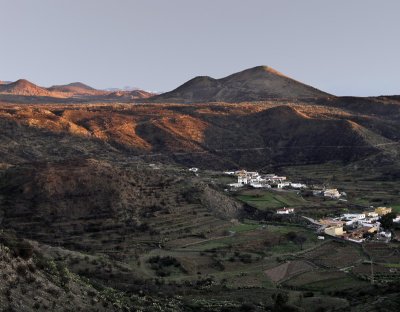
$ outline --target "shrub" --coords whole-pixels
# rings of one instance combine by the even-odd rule
[[[17,274],[24,277],[27,275],[28,269],[27,271],[27,266],[24,264],[21,263],[17,265],[16,270]]]

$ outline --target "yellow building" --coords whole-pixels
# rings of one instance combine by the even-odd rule
[[[392,208],[384,207],[379,207],[375,209],[375,212],[380,216],[382,216],[392,212]]]
[[[324,229],[325,234],[333,236],[342,236],[344,232],[343,231],[343,226],[330,226],[332,227],[328,227]]]

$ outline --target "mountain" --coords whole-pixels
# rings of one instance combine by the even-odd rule
[[[78,90],[94,91],[95,89],[83,83],[79,82],[76,82],[65,85],[55,85],[47,89],[52,90],[54,90],[64,92],[70,92]]]
[[[0,85],[0,93],[7,94],[15,95],[28,96],[52,96],[52,93],[44,88],[38,86],[24,79],[21,79],[14,82],[7,84],[3,85],[5,84]]]
[[[147,99],[153,97],[154,95],[153,93],[138,89],[137,90],[129,91],[116,91],[109,94],[108,94],[107,98],[109,99],[124,100],[130,100]]]
[[[312,87],[292,79],[267,66],[258,66],[231,75],[221,79],[216,79],[206,76],[201,76],[194,78],[172,91],[160,95],[154,98],[156,101],[175,102],[234,102],[255,101],[273,99],[284,99],[317,98],[331,96],[331,95]]]
[[[55,92],[59,92],[67,94],[71,96],[80,95],[103,95],[109,93],[101,90],[97,90],[83,83],[79,82],[75,82],[65,85],[55,85],[47,89],[50,91]]]

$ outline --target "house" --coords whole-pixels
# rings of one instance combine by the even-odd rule
[[[290,186],[290,182],[282,182],[277,184],[277,188],[281,188],[288,187]]]
[[[258,172],[248,172],[245,170],[239,170],[241,171],[237,171],[233,174],[237,175],[238,179],[238,183],[241,184],[245,185],[249,184],[255,187],[264,187],[262,186],[261,186],[261,182],[265,182],[265,180],[261,178],[261,177]]]
[[[235,171],[227,171],[223,172],[224,174],[229,175],[235,175]]]
[[[241,174],[239,175],[238,176],[238,183],[243,185],[244,184],[248,184],[249,182],[248,178],[246,174]]]
[[[323,191],[323,196],[326,197],[334,199],[338,199],[341,196],[338,190],[336,189],[327,189]]]
[[[363,228],[368,228],[370,229],[369,232],[372,233],[378,232],[380,228],[380,223],[374,223],[362,222],[360,223]]]
[[[341,220],[337,220],[329,218],[324,218],[326,219],[321,219],[317,222],[320,224],[324,226],[330,227],[335,226],[340,227],[338,226],[344,227],[342,226],[346,223],[345,222]]]
[[[322,190],[313,190],[312,193],[313,191],[313,196],[322,196],[324,191]]]
[[[371,227],[360,227],[353,231],[345,234],[343,236],[344,239],[352,241],[359,243],[365,241],[365,235],[368,234],[372,234],[378,231],[376,230],[378,229]]]
[[[343,220],[347,221],[346,222],[346,225],[354,225],[352,224],[357,223],[361,220],[365,220],[365,215],[364,213],[360,214],[355,214],[349,213],[347,214],[343,214],[342,216]]]
[[[250,185],[251,186],[255,188],[271,188],[271,186],[267,184],[258,182],[251,182]]]
[[[282,176],[278,176],[274,174],[266,174],[264,177],[265,180],[271,183],[281,183],[286,180],[286,177]]]
[[[277,214],[290,214],[294,213],[294,208],[282,208],[284,209],[279,209],[277,210]]]
[[[324,229],[325,234],[333,236],[342,236],[344,234],[343,227],[344,226],[332,226]]]
[[[356,219],[357,220],[361,220],[366,218],[366,215],[363,213],[359,214],[355,214],[349,213],[347,214],[343,214],[343,218],[347,220],[352,220]]]
[[[238,188],[243,187],[243,184],[242,183],[232,183],[230,184],[227,185],[234,188]]]
[[[306,187],[306,185],[301,183],[290,183],[290,187],[297,189],[307,188]]]
[[[377,214],[374,210],[373,212],[365,212],[363,213],[367,216],[365,217],[373,218],[377,218],[379,216],[378,213]]]
[[[380,216],[382,216],[392,212],[392,208],[384,207],[379,207],[375,209],[375,212]]]
[[[392,236],[391,232],[389,231],[385,231],[387,232],[381,231],[383,232],[379,232],[378,235],[381,237],[387,238],[391,238]]]

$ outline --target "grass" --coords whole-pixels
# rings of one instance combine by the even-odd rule
[[[342,278],[330,279],[315,282],[302,286],[305,288],[311,290],[315,290],[334,291],[352,288],[355,287],[360,287],[363,283],[367,284],[367,283],[355,278],[351,276],[346,276]]]
[[[346,289],[356,287],[363,286],[366,282],[362,281],[351,275],[338,271],[320,271],[311,271],[295,276],[284,283],[287,286],[292,286],[300,288],[300,289],[318,291],[333,291]]]
[[[393,210],[392,211],[396,213],[400,213],[400,204],[393,204],[395,205],[390,205],[390,208],[391,206]]]
[[[391,268],[400,268],[400,263],[392,263],[388,264],[382,264],[383,266]]]
[[[290,207],[294,206],[303,205],[307,203],[304,199],[295,193],[291,192],[285,192],[263,191],[259,191],[256,193],[248,192],[244,192],[237,196],[238,199],[261,210],[282,208],[285,207]]]
[[[251,224],[243,223],[245,224],[240,224],[229,228],[229,231],[233,231],[237,233],[239,233],[251,231],[255,230],[261,227],[257,224]]]

